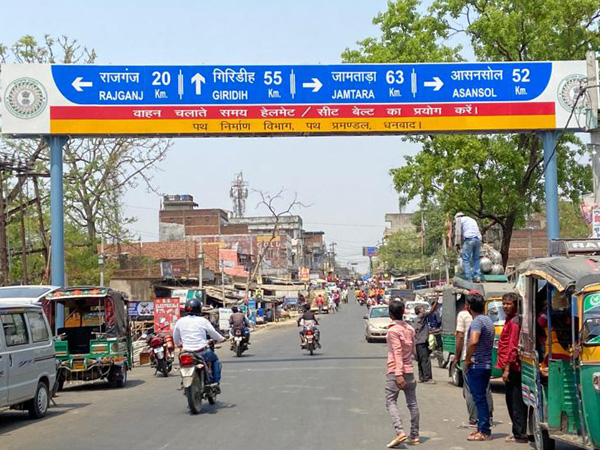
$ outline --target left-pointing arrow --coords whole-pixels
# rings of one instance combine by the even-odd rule
[[[87,87],[91,87],[93,86],[93,82],[89,81],[83,81],[83,77],[78,77],[73,81],[72,86],[79,92],[80,92],[84,89],[81,89]]]

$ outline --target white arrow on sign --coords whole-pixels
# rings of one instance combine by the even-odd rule
[[[315,93],[319,91],[322,86],[322,84],[318,78],[312,78],[312,82],[305,82],[302,84],[303,88],[312,88],[312,92]]]
[[[437,91],[438,91],[442,88],[444,84],[442,80],[438,77],[433,77],[433,81],[428,81],[424,82],[424,86],[427,87],[433,87],[434,89],[432,90]]]
[[[197,73],[191,78],[192,83],[195,83],[195,91],[196,95],[201,95],[201,89],[202,83],[206,82],[205,78],[199,73]]]
[[[79,92],[80,92],[84,89],[81,88],[88,87],[92,87],[93,83],[90,81],[83,81],[83,77],[78,77],[73,81],[72,86]]]

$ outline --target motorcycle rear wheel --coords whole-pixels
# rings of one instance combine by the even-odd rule
[[[185,389],[185,394],[188,401],[188,405],[190,409],[191,414],[200,414],[202,407],[202,400],[204,389],[204,376],[203,372],[195,372],[191,386]]]
[[[164,361],[162,364],[161,371],[164,376],[164,377],[168,377],[169,375],[170,370],[169,365],[167,361]]]

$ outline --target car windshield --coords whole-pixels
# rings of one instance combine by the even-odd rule
[[[584,344],[593,345],[600,345],[600,293],[594,293],[585,297],[584,302],[584,319],[583,342]]]
[[[389,313],[388,308],[372,308],[370,312],[370,318],[374,318],[389,317]]]
[[[496,325],[500,325],[504,324],[505,320],[505,315],[504,311],[502,307],[502,301],[491,301],[488,305],[487,315],[491,318],[493,323]]]
[[[0,299],[15,298],[37,298],[49,292],[51,289],[47,287],[31,286],[16,286],[12,287],[6,287],[0,288]]]

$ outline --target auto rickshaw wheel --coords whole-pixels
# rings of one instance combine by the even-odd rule
[[[125,386],[127,382],[127,372],[128,372],[126,363],[124,364],[120,370],[121,374],[121,376],[115,380],[115,386],[119,388],[121,388]]]
[[[452,363],[450,367],[450,375],[452,382],[452,384],[458,387],[462,387],[464,382],[462,370],[459,369],[455,363]]]
[[[555,440],[550,438],[548,431],[542,428],[539,422],[535,409],[531,408],[530,411],[530,421],[533,431],[535,446],[536,450],[555,450]]]

